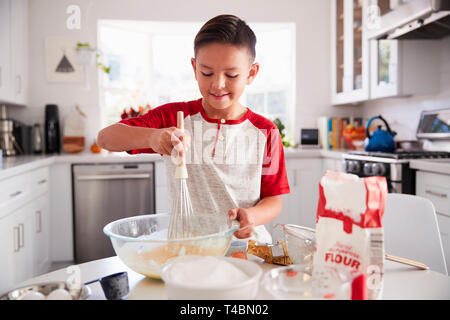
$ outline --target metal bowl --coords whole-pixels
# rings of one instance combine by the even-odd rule
[[[89,287],[85,285],[81,285],[79,289],[77,288],[71,288],[70,290],[66,283],[66,282],[61,281],[59,282],[52,282],[36,284],[23,287],[15,289],[3,295],[0,300],[21,300],[27,294],[33,292],[39,292],[46,296],[56,289],[64,289],[68,291],[72,297],[72,300],[85,300],[91,295],[91,291]]]

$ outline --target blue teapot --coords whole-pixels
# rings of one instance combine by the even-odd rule
[[[367,137],[364,142],[366,152],[367,151],[390,152],[394,152],[395,148],[395,144],[394,137],[397,133],[392,131],[384,118],[380,114],[379,116],[375,116],[369,119],[366,128],[366,135]],[[383,121],[388,131],[381,129],[381,125],[379,125],[377,130],[376,130],[369,134],[369,129],[371,122],[376,119],[379,119]]]

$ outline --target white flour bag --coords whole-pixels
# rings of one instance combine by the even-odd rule
[[[387,183],[384,177],[375,177],[360,178],[355,175],[339,172],[327,171],[319,183],[319,200],[316,221],[316,246],[313,261],[314,268],[319,268],[329,266],[351,272],[359,272],[365,275],[367,294],[367,299],[379,299],[382,290],[384,251],[384,241],[382,221],[387,193]]]

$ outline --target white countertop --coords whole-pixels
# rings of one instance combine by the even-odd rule
[[[89,152],[85,152],[74,154],[66,154],[68,153],[49,155],[26,155],[2,158],[2,164],[0,167],[0,180],[41,167],[51,165],[55,163],[103,163],[126,162],[146,162],[161,161],[162,157],[158,154],[144,154],[130,155],[125,152],[111,152],[103,151],[98,154]],[[342,155],[345,151],[336,151],[317,149],[285,149],[285,156],[287,159],[294,158],[326,158],[341,159]]]
[[[388,300],[395,299],[404,300],[427,299],[435,299],[450,300],[450,277],[431,270],[422,270],[409,266],[390,261],[385,261],[385,265],[382,295],[381,299]],[[118,257],[112,257],[79,264],[80,278],[82,283],[122,271],[127,271],[128,273],[130,292],[126,299],[133,300],[155,300],[168,299],[163,281],[153,280],[148,278],[135,272],[124,265]],[[30,279],[19,285],[18,287],[34,284],[53,281],[66,281],[71,274],[65,268]],[[97,281],[90,286],[92,293],[88,300],[106,300],[100,285]],[[273,297],[260,286],[256,300],[269,300]],[[280,266],[258,262],[264,272]]]
[[[411,160],[410,163],[410,168],[420,170],[433,172],[435,173],[446,174],[450,175],[450,159],[423,159],[419,160]]]

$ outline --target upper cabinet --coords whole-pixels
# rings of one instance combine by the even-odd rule
[[[332,47],[332,104],[339,104],[350,103],[364,101],[369,98],[369,52],[368,41],[365,40],[365,8],[362,0],[334,0],[331,5],[332,15]]]
[[[0,101],[15,104],[28,105],[28,0],[0,0],[0,95]]]
[[[362,102],[372,99],[438,93],[440,86],[440,64],[441,40],[368,40],[368,31],[378,26],[374,22],[378,18],[392,11],[393,6],[398,5],[398,1],[386,0],[333,0],[331,5],[332,29],[332,104],[336,105],[341,104]]]
[[[405,40],[369,40],[370,44],[370,99],[389,97],[403,96],[438,93],[440,85],[439,73],[441,41],[428,39],[422,40],[414,39],[416,40],[409,39]],[[385,15],[392,14],[394,9],[403,4],[399,1],[387,0],[364,0],[364,6],[371,9],[366,10],[371,17],[365,27],[374,30],[381,27],[376,24],[377,19],[384,19]]]
[[[370,40],[370,99],[438,93],[440,88],[440,54],[441,42],[438,40]]]

